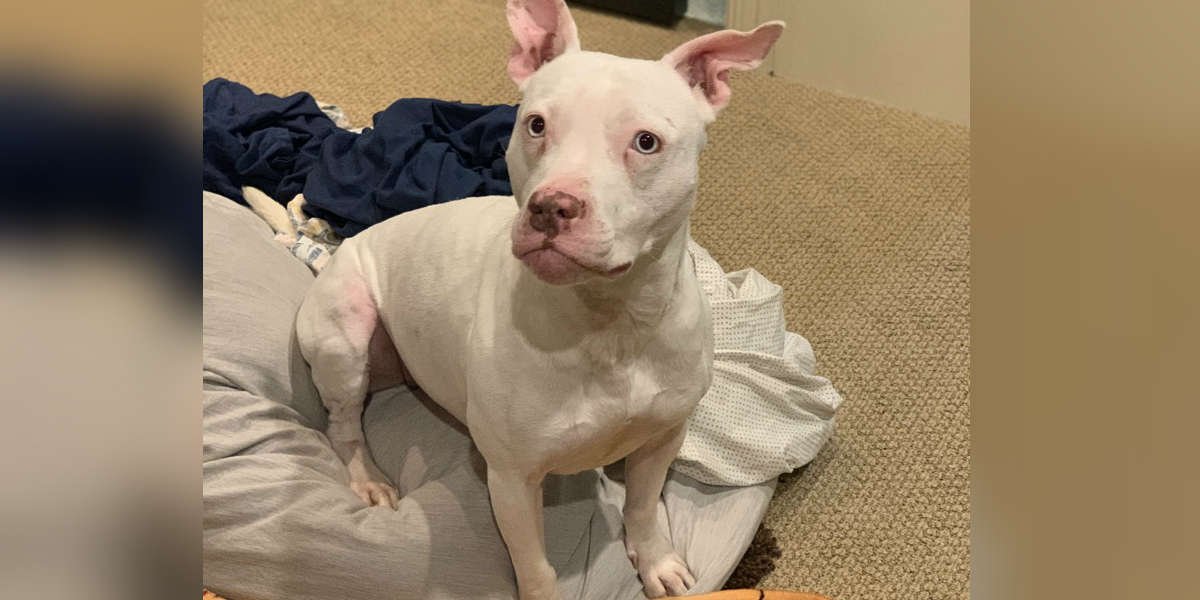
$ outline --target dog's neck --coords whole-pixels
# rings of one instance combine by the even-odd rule
[[[663,318],[675,296],[680,277],[686,272],[686,254],[690,223],[686,220],[662,243],[637,259],[625,275],[615,280],[594,280],[571,287],[580,303],[592,313],[594,323],[600,327],[626,316],[638,328],[654,326]]]

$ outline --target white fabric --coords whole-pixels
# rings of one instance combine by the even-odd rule
[[[815,357],[807,339],[786,330],[782,304],[782,289],[751,268],[727,274],[705,249],[690,240],[689,249],[698,277],[710,303],[714,330],[714,369],[712,385],[688,422],[688,434],[673,468],[695,479],[714,485],[751,485],[771,480],[810,461],[832,433],[835,411],[842,399],[827,379],[815,375]]]

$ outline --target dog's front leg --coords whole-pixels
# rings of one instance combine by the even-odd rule
[[[494,469],[488,468],[488,486],[494,515],[510,555],[517,581],[520,600],[559,600],[555,571],[546,558],[544,534],[542,477],[531,478],[526,474]]]
[[[654,598],[666,595],[682,595],[696,582],[683,560],[679,557],[666,534],[659,530],[658,507],[668,468],[677,455],[683,441],[686,427],[680,425],[636,450],[625,459],[626,496],[624,507],[625,541],[627,552],[642,581],[647,597]]]

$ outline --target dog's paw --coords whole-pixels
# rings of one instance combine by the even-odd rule
[[[658,598],[666,595],[677,596],[684,595],[695,583],[695,579],[684,562],[664,539],[657,543],[645,544],[642,548],[632,547],[628,548],[628,556],[636,569],[643,584],[645,595],[649,598]],[[659,547],[666,545],[665,550]]]
[[[388,506],[394,510],[398,509],[400,495],[397,490],[388,484],[372,480],[365,480],[361,481],[351,481],[350,486],[354,493],[369,506]]]

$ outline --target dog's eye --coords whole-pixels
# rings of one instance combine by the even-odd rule
[[[656,153],[659,149],[660,143],[658,138],[654,134],[644,131],[639,131],[635,137],[634,142],[634,146],[640,153],[647,154]]]
[[[545,121],[543,117],[539,115],[534,115],[527,121],[527,129],[529,134],[533,137],[541,137],[545,131]]]

